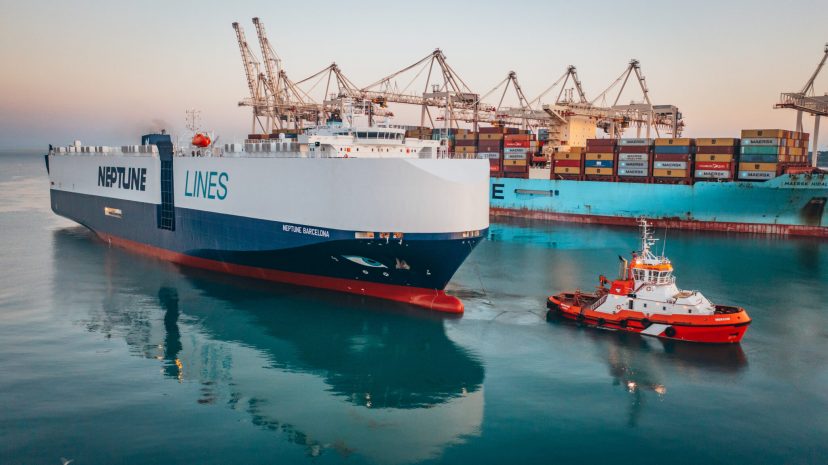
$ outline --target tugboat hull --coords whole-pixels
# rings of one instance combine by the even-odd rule
[[[547,304],[550,312],[586,325],[612,330],[625,331],[665,339],[702,343],[739,343],[744,335],[751,321],[744,309],[733,307],[721,307],[722,313],[702,316],[676,315],[646,315],[640,312],[621,310],[613,314],[598,312],[566,302],[574,296],[570,294],[559,294],[549,298]]]

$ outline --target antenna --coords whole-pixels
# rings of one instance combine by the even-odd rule
[[[661,257],[664,258],[665,256],[666,250],[667,232],[667,228],[664,228],[664,238],[663,242],[662,253]]]

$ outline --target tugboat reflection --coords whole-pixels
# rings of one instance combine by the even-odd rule
[[[710,376],[738,376],[748,365],[748,360],[740,344],[712,345],[649,338],[636,334],[609,330],[597,331],[573,321],[552,314],[547,321],[567,332],[558,337],[570,338],[574,344],[583,336],[597,347],[597,353],[606,353],[606,361],[612,384],[628,393],[627,425],[635,428],[648,402],[659,401],[670,395],[670,380],[676,376],[686,379],[703,379]]]
[[[163,375],[182,383],[201,383],[199,403],[228,406],[248,413],[255,424],[283,435],[313,456],[329,453],[358,454],[381,463],[407,463],[439,457],[445,448],[480,433],[483,411],[483,365],[473,356],[447,338],[441,317],[390,303],[265,284],[185,269],[94,243],[89,234],[74,228],[55,232],[56,293],[64,286],[77,286],[74,274],[82,263],[83,272],[107,284],[101,308],[91,308],[87,327],[104,335],[124,338],[134,354],[163,362]]]

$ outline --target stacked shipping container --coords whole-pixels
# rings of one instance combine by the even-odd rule
[[[692,174],[693,157],[695,145],[695,140],[687,138],[659,138],[655,140],[652,173],[654,182],[658,183],[673,184],[691,184],[693,179]]]
[[[550,174],[551,179],[579,180],[582,179],[585,156],[585,147],[570,147],[568,151],[561,151],[553,154],[552,167]]]
[[[492,176],[501,176],[503,165],[503,141],[506,129],[501,127],[490,127],[488,128],[480,128],[478,137],[477,154],[479,158],[489,159],[490,165],[490,172]]]
[[[537,150],[537,145],[534,134],[524,133],[518,134],[508,134],[504,135],[503,151],[503,172],[506,177],[527,177],[530,162],[532,156]]]
[[[696,140],[696,150],[694,178],[702,180],[733,180],[736,172],[736,161],[738,157],[739,151],[740,140],[735,138],[701,138]]]
[[[470,158],[475,158],[477,153],[477,145],[478,133],[472,132],[467,132],[458,132],[455,136],[455,153],[463,157]]]
[[[615,174],[615,170],[617,139],[588,139],[586,142],[586,150],[584,164],[584,175],[586,180],[603,181],[612,181]]]
[[[782,174],[789,167],[806,165],[807,159],[808,134],[778,129],[769,130],[742,130],[742,137],[739,164],[739,180],[767,180]]]
[[[649,182],[652,168],[652,143],[651,139],[639,138],[627,138],[619,140],[616,173],[620,182]]]

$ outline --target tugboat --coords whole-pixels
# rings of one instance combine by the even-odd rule
[[[665,255],[657,256],[650,250],[656,241],[646,220],[640,219],[641,248],[629,261],[619,256],[621,261],[619,278],[611,282],[601,274],[599,284],[594,293],[570,292],[560,293],[549,297],[547,304],[549,310],[548,315],[559,314],[587,325],[614,330],[633,332],[666,339],[706,343],[739,343],[752,320],[742,307],[713,304],[698,291],[681,290],[677,287],[671,261]]]

